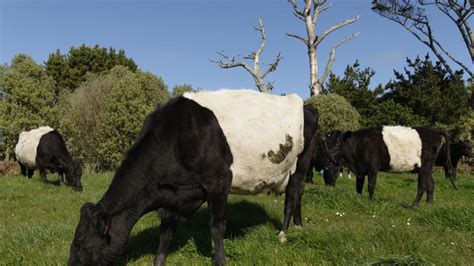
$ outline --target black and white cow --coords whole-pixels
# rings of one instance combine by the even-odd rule
[[[352,132],[350,131],[345,132],[337,131],[331,132],[328,137],[328,150],[331,155],[340,160],[356,175],[356,187],[357,193],[361,194],[366,174],[368,177],[368,184],[369,198],[373,201],[377,175],[378,171],[408,172],[414,172],[418,173],[418,192],[412,206],[418,205],[425,191],[427,192],[427,202],[430,203],[433,199],[433,192],[435,186],[432,175],[432,168],[434,165],[444,138],[445,143],[449,143],[449,137],[443,130],[428,128],[414,128],[398,126],[385,126],[381,128],[372,128],[364,129]],[[448,145],[445,153],[448,155],[445,164],[451,174],[450,150]],[[455,188],[454,182],[450,174],[451,182]]]
[[[24,131],[20,133],[18,142],[15,148],[15,156],[20,165],[22,174],[31,178],[35,169],[39,169],[40,175],[43,181],[47,181],[46,170],[53,172],[58,172],[60,182],[64,182],[64,173],[66,178],[66,183],[71,186],[77,191],[82,191],[81,178],[82,172],[81,167],[79,162],[73,160],[67,149],[64,141],[59,132],[50,127],[45,126],[28,131]]]
[[[214,264],[225,265],[223,239],[226,228],[226,208],[228,194],[232,192],[254,194],[267,191],[286,192],[283,224],[279,235],[282,240],[292,217],[295,224],[301,226],[301,199],[303,192],[303,180],[311,158],[317,122],[317,112],[311,107],[303,106],[303,101],[295,95],[277,96],[246,90],[222,90],[213,92],[186,93],[171,100],[148,116],[135,143],[128,151],[116,172],[109,188],[97,204],[85,203],[80,210],[80,219],[70,251],[69,265],[111,264],[123,251],[133,225],[146,213],[157,209],[161,218],[160,239],[159,249],[155,258],[155,265],[164,265],[168,248],[180,218],[192,216],[207,200],[210,216],[210,231],[215,247]]]
[[[458,163],[462,156],[469,158],[472,158],[472,145],[469,141],[465,140],[450,144],[451,159],[452,173],[453,178],[456,178],[457,167]],[[449,170],[447,166],[444,162],[446,162],[447,155],[446,148],[446,144],[443,145],[439,153],[436,161],[436,165],[444,167],[446,177],[449,177]]]

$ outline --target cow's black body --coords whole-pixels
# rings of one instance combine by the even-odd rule
[[[460,142],[450,144],[451,160],[452,174],[453,178],[456,178],[457,172],[457,166],[462,156],[469,158],[473,157],[472,156],[472,146],[469,141],[465,140],[466,141],[458,141]],[[444,167],[446,177],[449,177],[449,170],[446,164],[447,157],[446,144],[443,145],[439,153],[436,161],[436,165]]]
[[[231,166],[233,158],[225,136],[214,114],[208,109],[184,97],[177,97],[147,117],[139,137],[127,153],[116,173],[108,190],[97,204],[87,203],[81,209],[81,217],[71,247],[69,265],[80,265],[93,264],[97,265],[112,264],[114,260],[123,250],[127,239],[133,226],[141,216],[156,209],[161,216],[160,241],[159,249],[154,264],[163,265],[170,242],[180,217],[189,217],[207,200],[210,216],[210,232],[215,245],[214,263],[220,265],[225,263],[223,240],[226,224],[226,206],[232,180]],[[309,163],[312,150],[313,136],[316,132],[317,114],[314,109],[306,107],[304,129],[305,147],[297,163],[297,170],[290,178],[286,191],[285,210],[285,219],[282,226],[283,231],[287,229],[292,215],[296,224],[301,226],[301,198],[303,191],[303,178]]]
[[[345,132],[337,131],[331,132],[328,141],[328,147],[329,153],[347,166],[351,172],[355,173],[356,177],[356,187],[357,193],[361,194],[364,184],[365,176],[368,176],[368,184],[369,198],[373,201],[377,176],[378,171],[391,171],[389,151],[383,139],[382,132],[382,128],[370,128],[360,130],[353,132],[349,131]],[[426,128],[414,128],[418,133],[421,140],[422,147],[421,152],[421,166],[412,171],[418,173],[418,192],[413,205],[418,205],[425,191],[427,192],[427,203],[431,202],[433,198],[433,192],[435,186],[432,175],[432,170],[442,144],[443,137],[445,142],[449,142],[449,137],[444,131],[436,129]],[[449,156],[445,163],[449,169],[450,162]],[[446,149],[447,154],[450,154],[450,149]]]
[[[47,180],[46,169],[53,173],[58,171],[60,182],[64,182],[64,175],[66,178],[66,183],[78,191],[82,191],[81,177],[82,173],[81,167],[79,162],[73,160],[67,149],[64,141],[59,131],[53,130],[41,136],[36,152],[36,167],[39,171],[43,181]],[[22,174],[31,178],[33,175],[35,169],[27,167],[19,159],[19,162]]]

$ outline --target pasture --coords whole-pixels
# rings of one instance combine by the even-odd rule
[[[399,263],[406,264],[433,263],[442,265],[463,264],[474,264],[474,177],[460,173],[457,180],[458,190],[452,189],[448,181],[439,173],[435,175],[436,186],[433,205],[426,206],[424,200],[418,209],[409,208],[416,194],[417,181],[414,174],[380,174],[378,179],[375,202],[369,202],[366,186],[362,198],[355,193],[355,178],[348,179],[346,175],[338,179],[336,188],[324,187],[321,176],[314,176],[315,184],[306,184],[301,208],[305,227],[301,230],[291,226],[288,232],[288,242],[283,244],[278,241],[277,234],[282,222],[284,194],[276,199],[274,195],[243,196],[231,195],[229,201],[226,239],[225,243],[227,262],[231,265],[263,265],[358,264]],[[81,180],[85,190],[81,193],[75,192],[69,187],[43,183],[36,174],[31,181],[21,176],[0,176],[0,264],[27,265],[64,265],[69,255],[69,249],[79,217],[79,208],[87,201],[96,202],[103,194],[111,181],[112,173],[84,174]],[[189,220],[179,224],[167,261],[169,265],[210,265],[212,261],[212,250],[206,204]],[[120,264],[139,265],[150,265],[159,242],[159,219],[155,213],[149,213],[136,224],[127,245],[127,250],[120,260]],[[57,176],[50,173],[49,178],[55,180]]]

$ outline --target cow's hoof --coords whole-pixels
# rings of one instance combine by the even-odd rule
[[[286,243],[287,241],[287,237],[285,232],[284,231],[280,231],[278,235],[278,236],[280,243]]]

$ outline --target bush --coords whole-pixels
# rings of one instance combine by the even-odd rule
[[[332,130],[356,130],[360,128],[360,116],[356,109],[343,97],[339,95],[333,93],[331,94],[325,94],[314,96],[310,98],[305,101],[306,104],[310,104],[318,110],[319,114],[319,127],[320,131],[324,133],[328,132]]]
[[[367,108],[366,116],[364,116],[362,120],[364,126],[371,127],[387,125],[417,126],[426,126],[428,123],[424,118],[413,113],[411,109],[398,103],[396,103],[390,99],[391,100],[381,101],[376,103],[372,105]]]
[[[90,74],[86,81],[69,98],[68,107],[63,118],[63,125],[70,138],[70,142],[88,165],[94,170],[103,170],[115,168],[121,160],[123,154],[133,143],[141,128],[144,118],[160,104],[166,102],[169,97],[167,88],[163,81],[152,74],[139,71],[135,73],[122,66],[117,66],[102,75]]]

